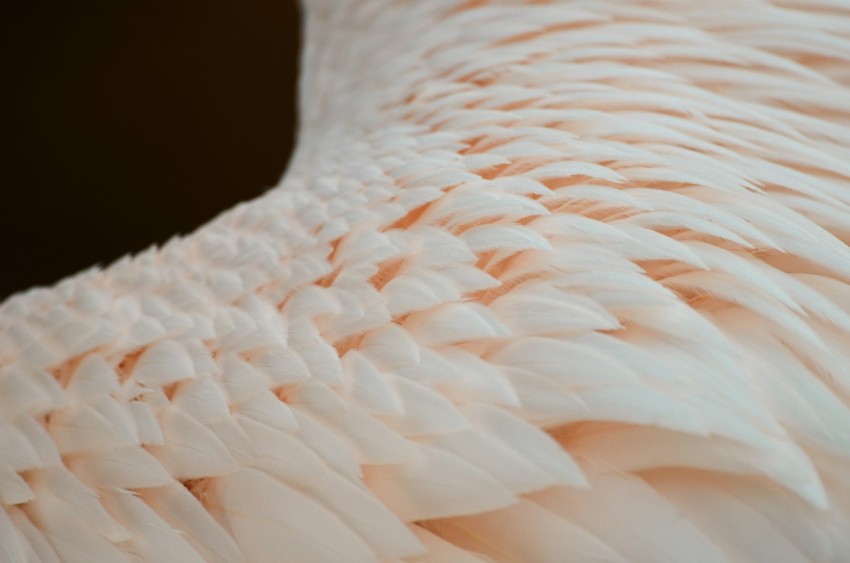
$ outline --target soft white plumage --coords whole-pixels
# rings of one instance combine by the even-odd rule
[[[850,127],[850,4],[844,0],[635,1],[603,0],[558,2],[313,0],[307,2],[300,146],[281,186],[224,214],[189,237],[5,301],[0,316],[0,562],[247,561],[335,562],[620,561],[635,562],[850,561]]]

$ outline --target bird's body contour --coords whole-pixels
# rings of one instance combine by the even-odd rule
[[[299,150],[281,184],[259,199],[238,206],[184,239],[6,300],[0,311],[0,562],[238,561],[349,562],[605,562],[850,561],[850,40],[850,4],[842,0],[733,1],[615,0],[544,2],[317,0],[307,2]]]

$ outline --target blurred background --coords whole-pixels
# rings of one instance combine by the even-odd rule
[[[292,149],[295,124],[295,97],[300,24],[296,0],[256,0],[247,4],[221,0],[156,2],[79,0],[71,2],[20,2],[4,8],[2,27],[3,85],[2,119],[5,136],[0,201],[0,299],[30,286],[51,284],[95,263],[107,264],[127,252],[136,252],[179,233],[187,233],[238,202],[255,197],[279,181]]]

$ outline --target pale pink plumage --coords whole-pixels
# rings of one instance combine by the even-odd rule
[[[472,1],[308,0],[299,149],[281,185],[255,201],[238,206],[185,239],[11,298],[0,309],[0,562],[238,561],[349,562],[587,562],[850,561],[850,123],[850,3],[840,0],[478,2]]]

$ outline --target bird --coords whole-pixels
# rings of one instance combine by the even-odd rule
[[[297,149],[280,183],[255,200],[239,204],[185,237],[10,297],[0,307],[0,561],[5,563],[180,562],[411,563],[540,562],[850,562],[850,61],[850,3],[845,0],[528,0],[303,0],[304,39]]]

